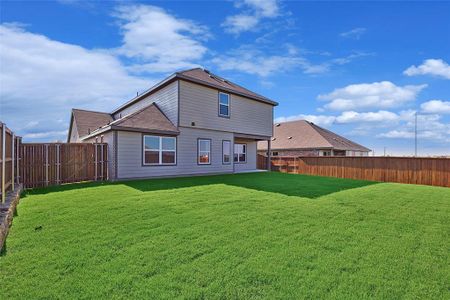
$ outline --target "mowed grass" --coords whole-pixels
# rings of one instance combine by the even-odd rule
[[[0,299],[117,299],[121,298],[252,299],[321,299],[325,298],[356,299],[372,298],[385,299],[450,299],[450,189],[446,188],[370,182],[276,173],[247,174],[124,182],[112,184],[81,184],[31,191],[21,201],[3,253],[0,257]]]

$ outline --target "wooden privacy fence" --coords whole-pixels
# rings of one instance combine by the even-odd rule
[[[0,191],[1,197],[1,203],[5,202],[6,193],[10,190],[14,190],[15,184],[19,182],[19,147],[21,138],[16,136],[4,123],[0,122],[0,163],[1,167],[0,174],[0,183],[1,187]]]
[[[345,178],[378,181],[428,185],[450,187],[450,159],[446,158],[429,158],[385,157],[271,157],[271,170],[280,172],[302,174],[325,176]],[[266,157],[262,155],[258,155],[258,168],[263,169],[267,169],[267,161]]]
[[[103,143],[94,144],[82,143],[22,143],[20,149],[20,153],[22,158],[20,166],[21,180],[23,184],[24,188],[31,188],[85,181],[99,181],[108,179],[108,161],[107,144]]]

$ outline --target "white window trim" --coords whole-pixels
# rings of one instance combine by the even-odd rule
[[[221,92],[219,92],[218,103],[218,112],[219,116],[224,117],[230,117],[230,112],[231,114],[230,108],[230,104],[231,98],[230,94],[225,93]],[[221,94],[229,96],[228,97],[228,104],[222,104],[220,100],[221,96]],[[221,105],[226,106],[227,106],[228,110],[228,115],[224,114],[221,114],[220,109]]]
[[[245,143],[236,143],[233,145],[245,145],[245,151],[241,153],[236,153],[234,150],[235,150],[233,146],[233,161],[235,164],[242,164],[247,163],[247,144]],[[245,159],[244,161],[240,161],[239,158],[239,154],[245,154]],[[234,160],[234,154],[238,154],[237,159],[236,163]]]
[[[177,163],[177,139],[176,137],[168,136],[145,135],[143,135],[143,152],[142,159],[143,165],[148,166],[167,166],[176,165]],[[154,137],[159,138],[159,149],[145,149],[145,138],[147,137]],[[145,152],[147,151],[158,151],[159,153],[159,162],[157,163],[146,163],[145,160]],[[162,148],[162,138],[171,138],[175,140],[174,146],[175,146],[174,150],[163,150]],[[167,152],[174,152],[175,156],[174,163],[163,163],[162,160],[162,151]]]
[[[199,138],[197,142],[197,163],[200,165],[210,165],[211,163],[211,153],[212,143],[211,139],[209,139],[203,138],[205,139]],[[205,141],[209,143],[209,151],[201,151],[200,148],[200,143],[201,141]],[[200,159],[200,154],[202,153],[208,153],[208,162],[201,162]]]

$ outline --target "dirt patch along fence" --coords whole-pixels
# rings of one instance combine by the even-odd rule
[[[5,201],[6,193],[10,190],[14,190],[16,185],[19,181],[19,147],[21,142],[21,138],[16,136],[5,124],[0,122],[0,164],[1,168],[0,173],[0,182],[1,188],[0,190],[1,198],[0,202],[3,203]]]
[[[21,182],[25,188],[32,188],[69,183],[87,181],[100,181],[108,179],[108,161],[107,144],[103,143],[97,143],[93,144],[85,143],[23,143],[20,148],[21,158],[20,170],[21,174]]]
[[[314,175],[334,177],[387,182],[391,182],[428,185],[450,187],[450,159],[446,158],[429,158],[385,157],[271,157],[271,170],[288,173]],[[266,157],[262,155],[258,155],[258,169],[267,169]]]

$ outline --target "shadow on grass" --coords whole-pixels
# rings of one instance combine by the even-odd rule
[[[370,185],[378,184],[378,182],[365,181],[325,177],[269,172],[271,173],[255,173],[192,177],[187,177],[172,179],[165,179],[134,181],[124,182],[125,185],[144,192],[182,188],[197,186],[217,184],[223,184],[251,189],[261,191],[308,198],[316,198],[337,192],[350,189],[358,188]]]
[[[261,191],[308,198],[316,198],[337,192],[377,184],[378,182],[356,180],[326,177],[291,174],[272,172],[262,173],[230,174],[224,175],[181,177],[176,178],[154,179],[136,180],[113,182],[101,182],[69,184],[54,187],[34,189],[26,191],[22,197],[26,197],[27,194],[42,194],[103,186],[116,185],[122,184],[137,190],[144,192],[175,189],[218,184],[223,184]]]

